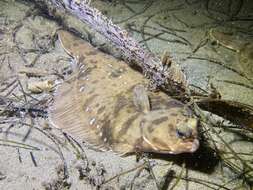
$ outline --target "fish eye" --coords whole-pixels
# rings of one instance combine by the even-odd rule
[[[177,129],[176,128],[176,133],[177,137],[185,139],[183,138],[185,138],[185,134],[179,130]]]
[[[179,126],[176,130],[176,133],[177,137],[178,137],[183,139],[188,138],[192,136],[192,131],[188,128],[186,128],[188,127],[184,125],[180,127]]]

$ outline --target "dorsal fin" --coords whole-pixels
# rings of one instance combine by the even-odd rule
[[[146,113],[150,111],[150,103],[148,95],[146,90],[144,86],[142,85],[136,85],[133,90],[133,99],[135,106],[143,112]]]
[[[85,46],[82,40],[81,40],[69,32],[67,31],[62,30],[58,30],[57,32],[59,40],[63,49],[71,56],[73,57],[72,66],[75,71],[76,77],[81,77],[87,68],[85,66],[85,60],[84,62],[85,57],[84,56],[88,48],[85,48]]]

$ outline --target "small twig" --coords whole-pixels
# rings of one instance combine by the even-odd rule
[[[56,146],[58,150],[58,152],[56,153],[58,153],[60,157],[63,162],[64,168],[64,175],[67,176],[68,176],[67,166],[66,161],[63,154],[58,142],[57,141],[54,136],[50,135],[52,134],[47,133],[41,129],[35,126],[33,128],[39,131],[40,132],[52,141]],[[18,121],[17,123],[21,124],[28,127],[31,127],[31,125],[27,123],[21,122]]]
[[[187,177],[188,178],[181,176],[181,180],[183,180],[192,182],[203,185],[211,189],[216,190],[218,189],[216,188],[220,188],[226,190],[231,190],[231,188],[228,188],[219,184],[218,183],[205,180],[197,178]],[[170,177],[175,178],[177,179],[180,176],[175,175]],[[213,187],[214,186],[216,187]]]
[[[27,99],[26,94],[24,90],[23,86],[18,78],[18,83],[20,87],[20,89],[23,94],[24,99],[26,103],[28,102]]]
[[[69,136],[65,133],[63,133],[64,137],[67,139],[70,144],[75,150],[75,154],[78,160],[79,158],[84,159],[88,162],[88,160],[87,156],[84,151],[84,150],[80,144],[70,136]],[[75,144],[79,147],[77,148],[75,145]],[[79,148],[81,149],[81,153],[79,150],[80,149],[78,149]]]
[[[138,169],[142,169],[146,167],[146,163],[144,163],[131,169],[125,171],[110,178],[104,181],[103,184],[105,184],[115,179],[120,177],[121,176],[129,173],[134,171]]]
[[[217,82],[223,82],[232,84],[241,86],[249,89],[253,90],[253,86],[249,85],[236,81],[222,80],[220,80],[216,79]]]
[[[133,177],[130,184],[130,190],[133,190],[135,179],[137,179],[139,177],[141,173],[144,169],[145,168],[139,168]]]
[[[219,65],[231,71],[232,71],[245,78],[248,80],[249,80],[245,74],[233,68],[227,66],[222,62],[221,61],[209,58],[201,57],[192,56],[188,56],[187,59],[191,59],[204,60],[209,62],[212,63]]]
[[[161,38],[159,37],[165,33],[161,32],[159,33],[158,33],[154,35],[147,38],[144,39],[146,40],[140,40],[139,43],[141,43],[146,42],[155,38]]]
[[[9,138],[8,137],[8,135],[12,127],[13,129],[14,125],[15,124],[10,124],[8,128],[6,129],[5,134],[5,139]]]
[[[146,10],[152,6],[155,1],[153,0],[152,1],[148,1],[144,8],[140,11],[135,13],[135,14],[129,17],[117,22],[115,22],[115,24],[119,24],[127,21],[134,18],[135,17],[136,17],[146,12]]]
[[[161,37],[159,37],[160,35],[160,33],[156,34],[152,34],[147,32],[144,32],[144,35],[150,36],[154,38],[154,37],[159,40],[168,42],[173,43],[179,43],[185,45],[187,45],[187,43],[177,39],[169,39]],[[141,31],[132,27],[130,27],[131,30],[135,32],[142,33]]]
[[[170,189],[171,190],[173,190],[178,184],[182,178],[184,170],[185,170],[185,163],[183,163],[182,168],[179,175],[177,177],[175,182]]]
[[[18,156],[19,162],[22,163],[22,160],[19,148],[17,148]]]
[[[123,0],[122,4],[123,4],[130,12],[135,13],[137,12],[133,10],[135,9],[133,9],[128,5],[127,4],[125,0]]]
[[[150,15],[152,16],[148,16],[141,27],[141,36],[143,40],[142,40],[144,44],[148,50],[149,51],[151,52],[150,48],[148,46],[145,35],[145,27],[146,25],[149,21],[154,15]]]
[[[14,80],[9,83],[7,83],[5,87],[1,89],[0,88],[0,92],[4,92],[5,91],[12,86],[17,82],[17,81],[16,77]],[[1,86],[3,85],[5,84],[1,84]]]
[[[31,67],[33,67],[39,59],[40,58],[42,54],[40,53],[38,53],[33,60],[29,65],[26,66]]]
[[[34,146],[18,142],[11,140],[4,139],[0,139],[0,142],[6,143],[10,143],[8,144],[0,144],[4,146],[9,146],[16,147],[18,146],[19,148],[30,149],[36,150],[40,150],[40,149]]]
[[[193,55],[194,54],[201,48],[205,46],[208,42],[208,38],[206,37],[205,37],[201,40],[200,41],[196,47],[192,50]]]
[[[187,32],[187,31],[183,29],[173,28],[169,26],[166,26],[157,21],[153,22],[159,25],[159,26],[167,31],[180,32]]]
[[[4,55],[0,62],[0,69],[1,69],[6,58],[6,55]]]
[[[145,26],[145,27],[158,31],[165,33],[163,34],[168,34],[176,37],[177,38],[178,38],[184,41],[185,42],[185,46],[186,45],[192,46],[191,42],[189,41],[185,38],[179,35],[174,31],[172,31],[172,32],[166,29],[162,29],[150,26]]]
[[[13,71],[13,67],[11,66],[9,54],[7,57],[7,64],[10,70]]]
[[[30,155],[33,163],[36,168],[38,166],[36,161],[32,152],[30,152]]]
[[[148,170],[151,176],[155,182],[156,188],[159,190],[161,190],[160,184],[159,184],[153,171],[153,169],[151,165],[149,160],[146,160]]]
[[[31,124],[27,132],[26,131],[26,135],[23,137],[22,142],[25,142],[28,138],[33,128],[34,124],[33,118],[31,117],[30,116],[31,122]]]

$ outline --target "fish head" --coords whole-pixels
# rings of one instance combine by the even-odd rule
[[[186,114],[185,114],[183,110],[173,109],[168,110],[159,110],[151,111],[145,115],[143,119],[140,124],[142,132],[142,148],[146,151],[152,152],[169,154],[190,153],[195,152],[199,146],[199,142],[197,138],[197,130],[198,120],[195,118]]]

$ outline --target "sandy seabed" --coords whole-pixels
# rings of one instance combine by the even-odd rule
[[[33,4],[17,1],[0,1],[0,8],[0,134],[0,189],[6,190],[59,189],[168,189],[250,189],[249,181],[253,181],[251,172],[246,166],[252,167],[253,149],[252,151],[253,136],[250,132],[246,133],[236,130],[217,129],[223,141],[213,134],[209,134],[201,140],[201,148],[195,153],[175,156],[169,155],[149,155],[137,162],[135,156],[121,157],[111,152],[100,152],[65,135],[60,131],[52,127],[47,118],[47,107],[53,96],[54,92],[32,93],[27,89],[27,84],[37,81],[46,80],[62,82],[71,70],[69,64],[72,58],[65,53],[55,35],[56,30],[61,27],[57,22],[50,20],[34,8]],[[211,80],[224,98],[234,100],[253,105],[252,84],[234,70],[239,69],[234,53],[225,48],[213,46],[211,42],[204,42],[209,37],[205,36],[211,28],[224,27],[239,31],[243,34],[252,38],[252,15],[246,19],[239,19],[252,10],[253,6],[249,0],[244,2],[239,11],[240,1],[193,1],[101,1],[97,0],[91,3],[108,16],[112,17],[113,21],[129,31],[133,37],[153,52],[161,55],[164,50],[170,51],[174,59],[181,64],[191,84],[207,89],[207,81]],[[23,69],[28,67],[35,68],[36,74],[32,75],[28,74]],[[229,15],[234,15],[238,20],[229,21]],[[239,85],[232,81],[238,82],[245,85]],[[208,135],[212,136],[212,140],[208,139]]]

